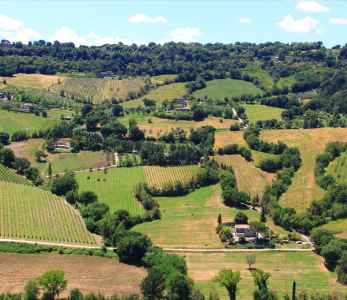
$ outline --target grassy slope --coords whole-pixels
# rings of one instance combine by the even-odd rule
[[[20,239],[59,242],[82,244],[95,244],[95,240],[87,230],[83,221],[79,214],[61,198],[35,187],[5,182],[0,182],[0,234],[1,238]]]
[[[289,76],[287,77],[283,77],[279,79],[276,83],[276,87],[279,88],[284,89],[282,88],[287,87],[289,88],[295,83],[295,79],[294,76]]]
[[[262,91],[253,84],[252,83],[240,80],[228,79],[221,79],[217,80],[207,81],[207,87],[203,89],[197,91],[192,94],[196,97],[203,98],[207,96],[211,98],[223,99],[225,97],[236,97],[244,95],[257,95],[262,94]]]
[[[267,130],[262,132],[262,137],[264,140],[273,142],[282,141],[290,146],[294,146],[299,148],[303,162],[301,167],[296,174],[291,185],[286,193],[282,196],[281,200],[284,206],[292,207],[296,209],[300,212],[307,208],[314,199],[319,199],[323,196],[324,192],[316,183],[314,174],[315,160],[317,155],[324,151],[324,149],[327,143],[335,141],[347,141],[347,129],[343,128],[322,128],[320,129],[315,129],[281,130]]]
[[[6,132],[12,134],[17,131],[21,130],[26,131],[29,133],[33,133],[34,132],[42,129],[46,129],[52,126],[58,122],[51,119],[35,116],[34,114],[15,112],[3,110],[0,110],[0,131]]]
[[[280,108],[277,108],[263,105],[253,104],[243,104],[242,106],[245,108],[248,118],[251,123],[262,120],[268,120],[272,119],[281,120],[281,114],[284,110]]]
[[[133,191],[136,184],[146,181],[142,167],[136,167],[134,168],[114,168],[108,169],[106,175],[103,171],[87,172],[78,173],[76,176],[81,191],[92,191],[96,193],[99,201],[108,204],[112,212],[118,209],[125,209],[134,214],[139,214],[143,212],[143,209],[141,205],[133,196]]]
[[[297,290],[308,290],[312,292],[330,292],[334,290],[341,293],[346,291],[346,288],[336,283],[334,273],[328,272],[322,264],[321,258],[312,253],[308,252],[277,253],[273,252],[263,253],[260,252],[256,254],[256,263],[255,267],[271,273],[270,284],[270,288],[278,292],[279,295],[286,293],[290,294],[293,280],[297,281]],[[189,275],[194,279],[197,284],[207,295],[210,290],[216,288],[223,300],[228,300],[226,290],[213,281],[214,276],[221,270],[225,268],[230,268],[241,272],[241,280],[239,286],[238,299],[247,300],[253,299],[252,294],[254,287],[253,279],[250,272],[247,268],[246,259],[247,253],[229,253],[225,254],[207,253],[202,254],[194,253],[184,253],[187,262]]]
[[[347,153],[345,153],[331,163],[330,164],[326,170],[327,174],[333,176],[338,183],[342,184],[346,184],[347,182]]]
[[[321,229],[325,229],[330,231],[335,234],[339,237],[342,238],[347,239],[347,218],[343,219],[332,221],[324,225],[320,226]]]
[[[246,74],[253,77],[256,77],[261,83],[262,88],[266,90],[271,90],[273,87],[273,80],[271,76],[268,72],[264,70],[260,67],[256,65],[248,65],[246,68],[241,71],[242,74]]]
[[[13,170],[8,168],[1,164],[0,165],[0,180],[3,181],[21,184],[30,184],[30,182],[24,177],[19,175]]]
[[[141,105],[143,105],[143,99],[147,98],[150,99],[154,100],[160,103],[165,101],[166,100],[170,101],[183,96],[186,94],[186,89],[185,87],[186,83],[171,83],[171,84],[160,86],[152,90],[147,94],[137,99],[129,101],[122,103],[123,108],[132,108],[137,107]]]

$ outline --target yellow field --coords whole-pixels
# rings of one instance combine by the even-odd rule
[[[50,88],[54,85],[64,81],[65,77],[61,76],[52,75],[34,74],[17,74],[13,77],[0,77],[0,80],[6,80],[7,84],[10,85],[23,88],[31,88],[44,89],[46,90]]]
[[[213,158],[220,164],[233,167],[236,177],[237,183],[239,190],[249,193],[253,197],[257,196],[257,195],[261,198],[266,186],[271,184],[273,176],[272,174],[264,172],[245,160],[241,155],[225,155],[221,156],[214,156]]]
[[[286,193],[281,198],[281,203],[285,206],[294,208],[299,212],[301,212],[311,204],[312,200],[319,199],[323,196],[324,192],[316,183],[314,174],[315,160],[318,154],[322,153],[328,143],[336,141],[342,141],[347,142],[347,128],[321,128],[319,129],[307,129],[285,130],[270,130],[262,131],[261,137],[266,141],[273,142],[281,141],[290,146],[299,148],[303,162],[301,167],[296,174],[291,185]]]
[[[151,136],[158,137],[165,133],[166,133],[176,128],[180,128],[188,132],[192,129],[195,129],[199,127],[206,126],[211,126],[217,129],[229,129],[232,124],[238,123],[238,121],[229,119],[222,119],[215,117],[210,117],[202,121],[196,122],[197,121],[192,121],[178,120],[178,121],[161,118],[151,117],[151,123],[147,122],[139,122],[139,127],[145,132],[146,136]]]
[[[88,232],[84,223],[78,212],[69,205],[65,200],[54,195],[49,192],[30,186],[0,181],[0,237],[10,239],[23,239],[33,241],[46,241],[60,243],[88,245],[95,245],[96,242],[93,236]]]
[[[195,179],[201,168],[193,164],[193,166],[170,167],[148,166],[144,166],[144,171],[148,185],[151,187],[159,189],[164,188],[168,186],[172,186],[179,182],[183,184],[187,184]]]
[[[241,146],[246,146],[247,148],[247,144],[243,137],[243,131],[218,131],[220,132],[216,132],[215,137],[215,145],[214,145],[216,150],[230,144],[237,144]]]

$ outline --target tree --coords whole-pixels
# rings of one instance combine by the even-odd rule
[[[48,167],[47,173],[49,178],[52,178],[53,170],[52,171],[52,166],[51,162],[49,162]]]
[[[38,280],[34,279],[28,281],[25,286],[25,294],[24,299],[27,300],[37,300],[38,298],[39,293],[40,289],[39,288],[39,284]]]
[[[252,267],[256,262],[256,256],[254,254],[250,254],[246,256],[246,260],[248,265],[248,269],[251,270],[254,268]]]
[[[44,293],[49,300],[52,300],[62,292],[67,286],[67,280],[65,279],[65,275],[64,271],[58,270],[53,270],[45,273],[39,278],[39,284],[40,284],[42,288]]]
[[[327,267],[332,270],[335,269],[336,266],[338,262],[341,257],[343,249],[344,250],[346,250],[346,246],[345,243],[340,240],[336,239],[332,239],[328,244],[322,247],[321,254],[324,257]]]
[[[39,163],[43,161],[42,159],[46,156],[44,152],[41,150],[36,150],[35,153],[35,157],[37,162],[39,162]]]
[[[72,173],[67,173],[61,177],[55,178],[52,183],[51,189],[52,193],[53,193],[59,196],[65,195],[70,191],[77,191],[78,189],[78,184]]]
[[[0,132],[0,144],[4,145],[8,145],[9,143],[10,138],[8,133],[4,132]]]
[[[254,292],[254,300],[275,300],[276,298],[273,292],[269,290],[267,284],[269,279],[271,275],[270,274],[258,269],[254,271],[253,270],[252,274],[254,281],[255,284],[257,288]]]
[[[245,213],[241,212],[238,212],[235,217],[234,220],[235,224],[248,224],[248,217]]]
[[[164,275],[160,271],[155,268],[151,268],[148,274],[143,280],[141,284],[141,289],[145,298],[145,299],[152,300],[159,300],[163,299],[163,296],[165,288],[165,279]]]
[[[342,255],[340,260],[338,261],[337,272],[337,278],[338,282],[339,282],[346,285],[347,283],[347,253],[345,250]]]
[[[240,276],[240,272],[233,272],[233,271],[229,269],[225,269],[221,271],[220,271],[216,277],[215,280],[221,285],[226,288],[228,293],[229,297],[230,300],[235,300],[236,298],[237,286],[241,279]]]
[[[98,198],[96,194],[94,192],[90,191],[85,191],[81,193],[80,193],[78,201],[81,203],[86,205],[89,204],[96,202],[97,202]]]

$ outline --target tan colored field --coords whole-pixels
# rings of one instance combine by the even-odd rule
[[[56,269],[60,269],[65,272],[68,282],[68,290],[75,288],[79,288],[82,292],[87,293],[91,292],[96,293],[101,293],[110,296],[114,294],[119,294],[140,293],[139,284],[146,274],[144,269],[135,267],[120,263],[115,259],[87,256],[66,255],[52,254],[36,254],[32,255],[14,254],[0,254],[0,293],[7,293],[22,292],[27,281],[49,270]]]
[[[267,141],[272,142],[282,141],[290,146],[298,147],[300,151],[303,162],[302,166],[298,171],[293,180],[293,182],[288,191],[282,196],[281,201],[284,206],[296,208],[295,209],[300,212],[307,208],[314,199],[318,199],[323,196],[324,192],[316,183],[314,174],[315,160],[318,154],[322,153],[328,143],[336,141],[347,141],[347,128],[322,128],[318,129],[308,129],[286,130],[267,130],[262,132],[262,138]]]
[[[35,163],[35,150],[41,150],[44,143],[44,139],[28,139],[30,140],[24,141],[11,143],[8,147],[14,151],[15,155],[19,157],[28,159],[31,163]]]
[[[6,80],[7,84],[19,87],[26,88],[32,88],[43,89],[47,90],[53,86],[54,85],[64,81],[65,78],[61,76],[52,75],[34,74],[17,74],[13,77],[1,77],[1,80]]]
[[[222,119],[214,117],[210,117],[204,120],[199,122],[193,121],[186,121],[182,120],[178,121],[161,118],[152,117],[151,119],[152,123],[144,122],[139,122],[140,128],[145,131],[146,135],[157,137],[163,134],[168,132],[173,129],[180,128],[188,132],[193,129],[204,126],[212,126],[217,129],[229,129],[231,125],[237,123],[237,121],[228,119]]]
[[[247,146],[247,144],[243,137],[243,131],[220,131],[215,133],[215,149],[221,148],[229,144],[238,144],[241,146]]]
[[[310,252],[292,252],[288,253],[280,252],[258,252],[256,255],[256,262],[255,267],[270,273],[270,288],[274,290],[279,296],[283,296],[287,292],[290,296],[293,279],[297,284],[297,289],[298,293],[303,290],[313,292],[320,292],[324,293],[336,291],[338,294],[345,293],[347,289],[336,282],[335,274],[328,272],[323,265],[320,257]],[[184,253],[188,267],[188,272],[197,285],[207,296],[210,291],[214,289],[218,291],[221,300],[228,300],[226,290],[218,285],[213,279],[218,272],[225,268],[230,268],[235,271],[240,271],[241,275],[241,280],[239,284],[238,299],[247,300],[253,299],[253,295],[254,285],[251,273],[247,268],[246,259],[247,253]]]
[[[264,191],[266,186],[271,184],[273,176],[273,174],[267,173],[257,168],[252,164],[248,162],[240,155],[225,155],[221,156],[215,156],[214,158],[219,164],[223,164],[227,166],[232,166],[235,173],[238,186],[239,190],[249,193],[253,197],[257,196],[261,197]]]
[[[167,186],[171,186],[177,184],[175,183],[180,182],[183,184],[187,184],[196,178],[200,170],[199,166],[194,165],[192,166],[168,167],[152,166],[144,166],[144,171],[148,185],[155,188],[160,189]]]

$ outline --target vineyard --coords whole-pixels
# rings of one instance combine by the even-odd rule
[[[115,211],[121,209],[126,209],[132,214],[142,214],[144,210],[141,204],[133,197],[134,187],[141,182],[145,182],[144,172],[142,167],[134,167],[132,168],[111,168],[104,171],[82,172],[77,174],[76,178],[79,184],[80,191],[94,191],[98,196],[98,201],[103,202],[109,205],[111,211]]]
[[[200,170],[201,170],[199,166],[194,165],[192,166],[170,167],[149,166],[145,166],[144,171],[148,185],[152,187],[158,188],[162,188],[168,186],[173,185],[179,182],[183,184],[187,184],[196,178]]]
[[[15,183],[22,184],[30,184],[30,183],[26,178],[21,176],[17,174],[12,170],[0,164],[0,180],[2,181]]]
[[[92,235],[88,232],[80,215],[62,199],[48,192],[30,186],[0,181],[0,234],[1,238],[16,239],[23,239],[35,241],[46,241],[59,243],[63,243],[87,245],[95,245],[96,243]]]

